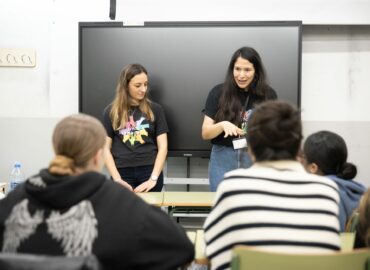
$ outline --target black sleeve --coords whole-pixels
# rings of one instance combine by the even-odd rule
[[[169,131],[165,115],[163,108],[158,104],[154,103],[152,105],[153,112],[155,116],[155,132],[156,136],[158,136],[165,133],[168,133]]]
[[[220,85],[218,85],[213,88],[208,95],[206,102],[205,107],[202,111],[204,114],[213,119],[214,119],[216,114],[218,110],[218,104],[222,88],[222,84]]]
[[[110,115],[111,106],[109,105],[104,109],[103,116],[103,126],[104,126],[108,136],[109,137],[113,139],[115,133],[113,127],[112,128],[112,124],[109,113]]]
[[[190,262],[194,259],[194,246],[188,238],[182,227],[174,222],[170,217],[159,208],[150,205],[149,211],[146,213],[145,222],[142,230],[136,257],[134,258],[135,264],[139,266],[137,269],[166,270],[172,269],[171,270]]]

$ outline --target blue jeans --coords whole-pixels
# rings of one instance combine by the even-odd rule
[[[210,190],[214,192],[216,191],[218,186],[223,179],[226,172],[240,168],[247,168],[251,166],[252,162],[250,157],[245,149],[241,149],[235,150],[231,147],[219,145],[213,145],[210,158],[209,168],[209,172]]]
[[[131,167],[123,168],[118,168],[118,170],[122,179],[132,186],[133,188],[134,189],[142,183],[148,180],[150,177],[154,166],[152,165],[148,165],[144,166]],[[149,191],[159,192],[162,190],[163,186],[163,174],[162,171],[158,178],[156,186],[152,189]]]

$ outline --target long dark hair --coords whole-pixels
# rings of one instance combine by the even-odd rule
[[[219,101],[219,109],[215,116],[215,121],[218,122],[226,120],[238,125],[240,121],[240,112],[242,109],[242,105],[238,95],[239,88],[235,81],[233,73],[235,63],[239,57],[247,60],[253,64],[255,71],[254,78],[248,87],[248,91],[250,95],[254,95],[261,100],[266,100],[266,92],[268,87],[265,69],[264,69],[261,58],[256,50],[250,47],[241,47],[233,55],[230,61],[222,91]]]
[[[344,179],[349,180],[353,179],[357,173],[357,169],[355,165],[347,162],[348,153],[346,144],[343,138],[337,134],[329,131],[319,131],[308,136],[304,144],[303,150],[305,158],[308,163],[315,163],[324,175],[335,175],[340,178]]]

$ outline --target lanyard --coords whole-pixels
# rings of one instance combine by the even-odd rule
[[[241,116],[242,120],[241,118],[242,124],[241,122],[241,127],[245,132],[246,134],[247,130],[247,124],[245,120],[244,122],[244,115],[245,115],[247,111],[247,107],[249,102],[250,97],[250,93],[248,93],[248,95],[244,104],[243,110],[241,114]]]

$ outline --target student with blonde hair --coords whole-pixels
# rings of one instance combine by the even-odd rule
[[[113,180],[125,187],[136,192],[161,191],[163,186],[163,175],[162,171],[167,155],[167,136],[168,128],[165,116],[162,107],[148,98],[148,73],[142,65],[138,64],[132,64],[125,67],[120,74],[116,90],[116,95],[113,101],[104,111],[104,125],[108,134],[107,141],[110,150],[106,154],[106,165]]]
[[[194,253],[194,248],[181,227],[175,223],[160,209],[147,204],[132,192],[109,180],[100,172],[104,163],[104,156],[106,145],[106,131],[98,120],[90,116],[80,114],[64,118],[56,125],[53,135],[53,144],[55,156],[47,169],[43,169],[36,175],[31,177],[0,201],[0,247],[2,252],[13,253],[25,253],[72,256],[95,255],[106,269],[174,269],[192,260]]]

